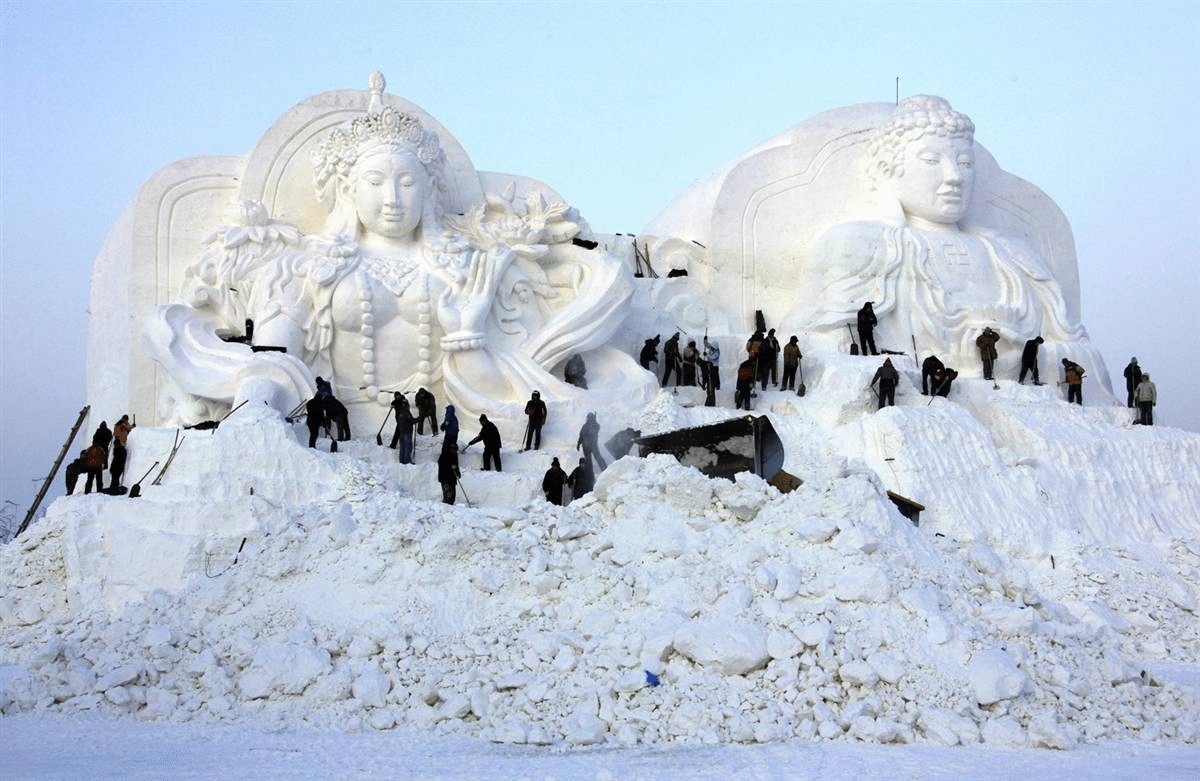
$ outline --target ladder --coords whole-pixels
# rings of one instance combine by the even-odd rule
[[[69,434],[33,502],[16,532],[13,539],[24,532],[33,519],[37,511],[56,475],[66,454],[74,440],[85,419],[90,411],[90,405],[85,405],[80,411],[76,421],[72,427]]]

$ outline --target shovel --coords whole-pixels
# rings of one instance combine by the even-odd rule
[[[803,374],[802,361],[799,366],[800,378],[800,382],[797,393],[798,397],[804,397],[806,394],[806,385],[804,381],[804,376]]]
[[[382,432],[387,423],[391,416],[390,410],[382,423],[377,433],[376,438],[377,446],[383,446],[382,437]]]
[[[851,339],[852,343],[850,351],[850,354],[855,356],[860,354],[860,351],[854,336],[853,330],[848,322],[846,326],[850,334]]]
[[[128,494],[128,498],[138,498],[141,494],[141,484],[158,465],[160,461],[155,461],[154,463],[147,471],[131,488]]]
[[[461,477],[456,478],[459,488],[462,493],[465,503],[468,508],[472,508],[473,506],[471,503],[463,485],[461,481]]]

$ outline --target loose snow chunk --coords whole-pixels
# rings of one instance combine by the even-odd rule
[[[249,699],[268,697],[271,693],[277,691],[287,694],[301,694],[314,680],[330,671],[331,665],[329,652],[311,645],[272,642],[259,646],[250,665],[239,679],[238,686],[244,696]]]
[[[835,519],[823,516],[818,516],[807,519],[795,527],[795,532],[806,541],[815,544],[825,542],[838,530],[838,524]]]
[[[377,668],[367,670],[354,679],[352,685],[352,692],[354,697],[367,706],[381,708],[385,705],[385,699],[390,689],[390,680]]]
[[[708,620],[696,619],[683,624],[674,634],[673,647],[681,654],[704,667],[710,667],[725,675],[741,675],[762,667],[769,659],[764,631],[757,626],[726,620]]]
[[[1029,684],[1029,678],[1015,663],[1007,653],[1000,649],[990,649],[974,654],[967,666],[967,676],[978,703],[985,705],[1017,697],[1024,693]]]
[[[903,678],[905,670],[902,662],[890,654],[882,652],[876,652],[867,657],[867,662],[882,680],[890,684],[896,684]]]
[[[834,575],[836,581],[833,591],[836,598],[843,601],[858,601],[878,603],[887,601],[891,595],[891,583],[883,569],[873,565],[853,565],[845,567],[839,574]]]
[[[979,729],[971,719],[943,708],[922,708],[917,725],[931,741],[947,746],[953,746],[961,743],[969,745],[979,741]]]
[[[789,630],[772,630],[767,636],[766,647],[771,658],[778,660],[791,658],[799,654],[804,646],[794,633]]]
[[[880,678],[871,665],[863,661],[853,661],[842,665],[838,670],[839,677],[847,683],[864,686],[873,686]]]
[[[1029,740],[1034,747],[1067,750],[1074,749],[1076,742],[1074,735],[1067,729],[1050,713],[1043,713],[1034,717],[1029,726]]]
[[[816,647],[828,641],[832,635],[832,628],[829,622],[823,619],[820,619],[813,623],[807,624],[799,629],[797,633],[798,638],[806,645]]]
[[[982,735],[984,742],[990,746],[1015,747],[1022,747],[1026,745],[1026,737],[1019,723],[1011,717],[1006,716],[989,720],[982,729]]]

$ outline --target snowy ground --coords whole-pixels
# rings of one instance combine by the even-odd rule
[[[0,748],[0,778],[15,779],[227,779],[233,778],[494,779],[630,781],[752,778],[831,781],[872,779],[1039,779],[1194,779],[1200,777],[1200,747],[1134,743],[1084,746],[1072,751],[991,749],[983,747],[881,746],[853,743],[814,743],[795,741],[768,744],[560,751],[496,745],[471,738],[415,732],[353,733],[319,731],[268,732],[244,727],[182,725],[38,716],[4,718]]]

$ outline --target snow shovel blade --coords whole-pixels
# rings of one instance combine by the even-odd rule
[[[330,452],[334,453],[338,452],[338,443],[336,439],[331,439]]]
[[[141,496],[141,484],[158,465],[160,461],[155,461],[154,463],[141,478],[130,488],[128,495],[129,498],[137,498]]]
[[[797,393],[798,396],[803,397],[805,396],[807,391],[806,384],[802,383],[799,386]]]

